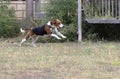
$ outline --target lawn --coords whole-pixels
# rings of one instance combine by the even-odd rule
[[[31,42],[28,42],[24,45],[21,47],[19,47],[19,42],[14,42],[14,43],[6,41],[0,41],[0,79],[119,79],[120,77],[120,42],[98,42],[94,43],[92,42],[72,43],[37,43],[37,47],[32,47],[30,43]]]

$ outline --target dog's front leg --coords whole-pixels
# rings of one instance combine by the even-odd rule
[[[58,35],[65,39],[67,37],[62,34],[63,33],[58,32],[57,35]]]
[[[51,34],[51,36],[56,38],[60,40],[62,39],[55,34]]]
[[[55,28],[55,32],[57,35],[63,37],[61,38],[65,38],[67,37],[62,34],[63,33],[58,32],[57,28]]]

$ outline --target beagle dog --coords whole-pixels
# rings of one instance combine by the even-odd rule
[[[32,38],[32,46],[36,47],[34,46],[37,46],[35,44],[39,37],[45,35],[49,36],[54,37],[60,40],[62,38],[60,37],[65,38],[67,37],[65,36],[57,30],[59,29],[57,28],[63,27],[63,26],[62,22],[58,19],[53,19],[55,20],[50,21],[46,24],[42,26],[38,27],[30,28],[32,29],[27,30],[27,34],[25,36],[22,40],[20,44],[21,47],[22,45],[22,44],[30,38]],[[20,30],[21,32],[25,32],[26,31],[21,28]]]

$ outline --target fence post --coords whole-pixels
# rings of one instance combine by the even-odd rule
[[[33,0],[26,0],[26,19],[29,20],[33,17]]]
[[[40,12],[41,0],[35,0],[35,18],[37,18],[37,20],[40,16]]]
[[[81,3],[82,5],[81,0],[78,0],[78,42],[81,42],[82,40],[82,14],[81,5]]]

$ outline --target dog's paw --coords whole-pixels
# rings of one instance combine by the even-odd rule
[[[36,47],[36,45],[31,45],[34,47]]]
[[[32,46],[35,47],[36,47],[36,44],[32,43]]]
[[[59,37],[56,39],[61,40],[61,38]]]
[[[66,36],[62,36],[62,38],[66,39],[67,37]]]
[[[22,45],[23,44],[18,45],[21,47]]]

